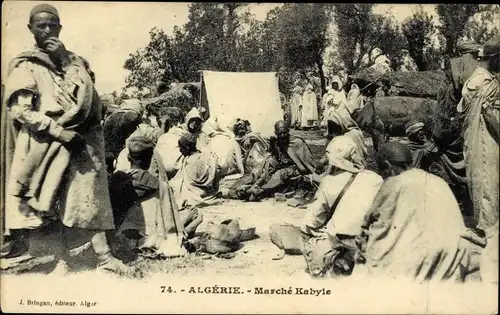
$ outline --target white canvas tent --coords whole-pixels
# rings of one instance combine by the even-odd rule
[[[263,136],[267,137],[272,135],[274,131],[274,125],[276,121],[283,119],[283,112],[280,103],[278,85],[278,78],[276,72],[224,72],[202,71],[200,105],[207,110],[207,117],[217,117],[221,127],[230,128],[237,118],[248,120],[251,124],[252,130],[256,132],[260,132]]]

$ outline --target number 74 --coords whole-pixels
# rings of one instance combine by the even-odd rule
[[[170,293],[174,292],[173,291],[170,285],[168,288],[166,286],[162,286],[160,287],[161,289],[161,293],[165,293],[165,292]]]

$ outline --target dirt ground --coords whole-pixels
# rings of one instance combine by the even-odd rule
[[[258,238],[242,243],[242,248],[238,250],[233,258],[227,259],[214,256],[202,257],[191,255],[181,258],[163,260],[149,259],[124,254],[121,258],[127,260],[136,259],[128,263],[137,270],[141,270],[143,276],[158,273],[181,274],[205,274],[210,273],[236,275],[257,275],[268,272],[275,275],[280,274],[289,276],[296,273],[303,273],[305,262],[301,256],[287,256],[280,260],[273,260],[279,253],[279,249],[269,240],[269,228],[272,223],[285,223],[296,224],[305,213],[304,209],[288,207],[285,202],[279,202],[271,199],[258,202],[246,202],[235,200],[225,200],[222,204],[200,209],[205,221],[199,226],[198,231],[204,231],[209,221],[218,223],[227,219],[238,220],[242,229],[255,228]],[[45,250],[49,251],[56,240],[45,233],[37,241],[37,258],[25,261],[20,260],[2,261],[2,268],[4,274],[25,273],[48,273],[56,266],[52,255],[42,255]],[[322,138],[320,130],[307,132],[302,131],[292,133],[300,133],[309,144],[315,157],[319,158],[324,154],[325,142]],[[79,272],[89,272],[85,269],[92,269],[96,262],[95,258],[90,249],[86,249],[80,254],[74,257],[75,261],[71,264],[73,269]],[[82,244],[75,243],[74,247]]]
[[[274,260],[280,252],[278,248],[272,244],[269,238],[269,227],[276,223],[280,224],[287,223],[298,225],[305,212],[304,209],[288,207],[285,202],[279,202],[271,199],[258,202],[244,202],[236,200],[227,200],[219,205],[199,209],[204,217],[204,222],[199,226],[198,231],[204,231],[209,221],[218,223],[228,219],[238,220],[242,229],[255,228],[257,236],[254,240],[243,242],[241,247],[231,259],[219,258],[213,255],[203,257],[193,254],[181,258],[167,259],[152,259],[140,257],[129,263],[136,270],[141,270],[141,276],[152,276],[156,273],[167,273],[177,275],[192,274],[200,274],[243,275],[250,276],[271,273],[275,275],[291,275],[304,272],[305,264],[302,256],[287,256],[280,260]],[[49,273],[56,266],[52,256],[41,256],[33,260],[22,262],[14,268],[7,268],[3,272],[8,274],[17,272],[26,273]],[[80,272],[89,272],[84,269],[91,269],[95,262],[95,258],[88,248],[79,255],[74,257],[77,266],[73,265],[73,270]]]
[[[111,312],[129,312],[133,309],[152,312],[178,312],[181,305],[184,312],[203,313],[218,313],[222,312],[239,313],[245,312],[256,313],[288,313],[292,310],[299,313],[321,312],[336,313],[370,313],[376,310],[386,313],[486,313],[498,313],[497,286],[486,286],[479,281],[456,286],[426,286],[395,279],[372,279],[364,274],[362,266],[357,267],[358,274],[342,279],[313,279],[305,272],[306,264],[303,257],[286,255],[281,259],[277,259],[281,252],[269,239],[269,227],[274,223],[282,224],[286,223],[298,225],[306,210],[287,206],[285,202],[270,199],[259,202],[246,202],[235,200],[226,200],[221,204],[200,209],[205,221],[199,226],[198,231],[204,231],[210,221],[217,223],[229,219],[238,220],[242,229],[255,228],[258,237],[242,243],[242,247],[234,253],[234,257],[228,259],[210,255],[202,257],[194,254],[172,259],[152,259],[139,257],[121,256],[134,271],[124,277],[101,273],[95,270],[96,258],[89,247],[73,258],[70,264],[71,272],[62,278],[60,273],[53,272],[56,263],[53,256],[43,256],[25,261],[2,261],[2,284],[6,287],[18,287],[24,290],[11,290],[2,296],[3,302],[12,302],[1,306],[18,310],[18,300],[27,296],[50,299],[56,296],[60,299],[74,300],[80,297],[87,299],[92,297],[103,306],[98,311]],[[160,286],[164,284],[181,287],[212,285],[241,286],[246,289],[265,286],[280,288],[285,287],[327,288],[332,290],[332,296],[308,298],[297,295],[285,300],[278,296],[243,295],[246,299],[237,300],[232,295],[216,303],[211,296],[193,295],[182,301],[183,295],[166,295],[160,292]],[[299,132],[308,143],[314,156],[318,158],[324,154],[326,141],[322,139],[320,131],[310,132]],[[37,241],[39,248],[49,248],[56,237],[49,233]],[[394,296],[401,296],[402,292],[411,299],[399,299],[400,303],[395,303]],[[370,138],[365,140],[372,155]],[[375,166],[372,158],[368,163],[370,169]]]
[[[229,219],[238,220],[242,229],[255,228],[258,238],[242,243],[243,247],[236,252],[233,258],[227,259],[214,256],[202,257],[193,254],[185,257],[165,260],[148,259],[140,257],[128,263],[143,275],[153,275],[159,273],[166,273],[178,275],[189,274],[207,274],[242,275],[250,276],[268,274],[276,275],[297,276],[304,274],[305,262],[302,256],[286,256],[280,260],[273,259],[279,255],[279,249],[271,243],[269,236],[269,227],[275,223],[281,224],[286,223],[298,225],[306,210],[287,206],[285,202],[280,202],[273,199],[269,199],[258,202],[246,202],[235,200],[225,200],[222,204],[200,209],[205,221],[199,226],[198,231],[204,231],[209,221],[216,223]],[[52,256],[43,256],[34,260],[10,264],[2,261],[3,273],[15,273],[19,272],[38,273],[48,273],[54,268],[55,264]],[[326,141],[323,139],[320,131],[299,132],[293,131],[304,137],[316,158],[321,157],[324,153]],[[89,248],[74,259],[81,262],[76,263],[76,270],[92,269],[96,262]],[[50,247],[50,242],[40,239],[39,243],[44,248]],[[371,152],[371,139],[367,138],[366,142]],[[136,257],[124,255],[125,260],[131,260]],[[368,163],[373,165],[373,159]]]

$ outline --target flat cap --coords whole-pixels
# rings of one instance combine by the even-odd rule
[[[477,41],[471,40],[466,40],[464,41],[459,41],[457,44],[457,51],[461,54],[477,52],[481,49],[481,45],[476,42]]]
[[[154,143],[148,138],[144,136],[137,136],[130,139],[127,146],[130,154],[135,155],[150,150],[152,151],[154,147]]]
[[[52,14],[58,18],[59,18],[59,14],[56,8],[53,6],[49,4],[44,4],[46,3],[37,5],[34,7],[33,8],[30,13],[30,21],[36,14],[44,12]]]

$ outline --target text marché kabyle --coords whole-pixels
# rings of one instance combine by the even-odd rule
[[[212,286],[198,287],[192,286],[187,289],[181,289],[179,293],[198,294],[243,294],[266,295],[307,295],[312,296],[331,295],[331,290],[323,288],[319,289],[299,287],[266,288],[264,287],[255,287],[252,289],[242,289],[241,287],[225,286],[219,286],[216,285]],[[177,293],[177,291],[170,286],[160,286],[161,293]]]

